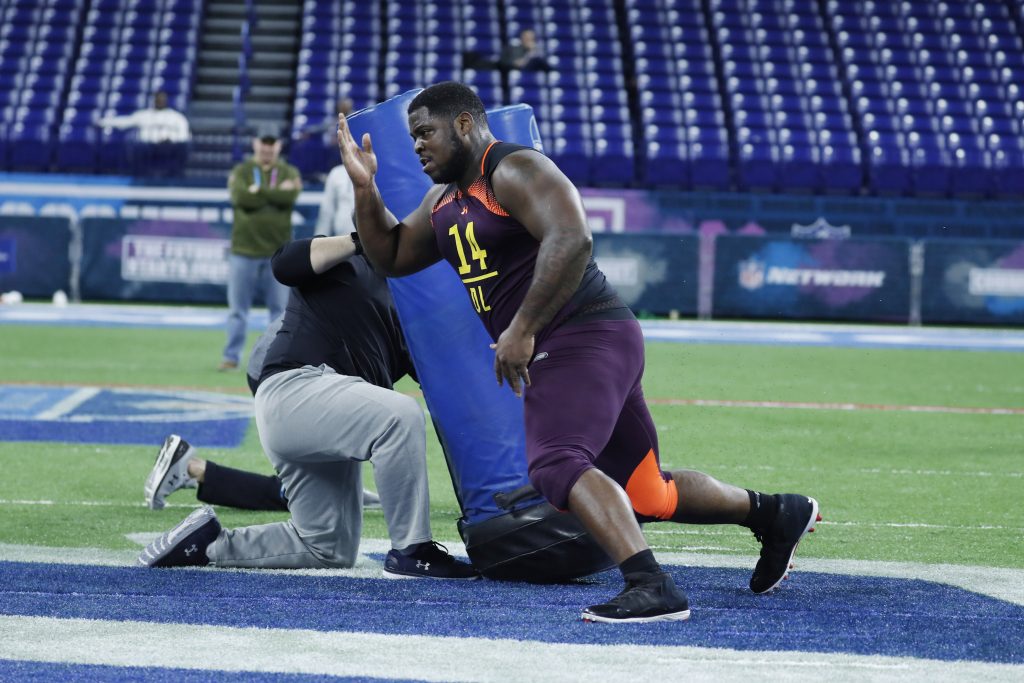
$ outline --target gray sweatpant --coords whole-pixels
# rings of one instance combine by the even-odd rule
[[[421,408],[413,398],[369,384],[360,378],[340,375],[326,365],[309,366],[276,374],[261,382],[255,400],[256,421],[262,444],[286,491],[291,519],[285,522],[223,530],[206,551],[213,565],[229,567],[295,568],[352,567],[357,557],[362,525],[361,463],[370,460],[392,546],[399,549],[431,539],[424,418]]]

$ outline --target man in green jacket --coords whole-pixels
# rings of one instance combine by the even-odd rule
[[[261,288],[271,322],[281,315],[287,302],[288,288],[276,281],[271,270],[271,256],[292,237],[291,212],[302,187],[299,170],[280,158],[281,142],[275,133],[267,131],[253,140],[253,155],[235,166],[230,175],[228,184],[234,213],[234,218],[229,259],[227,341],[219,369],[230,370],[238,368],[246,336],[248,315],[256,289]]]

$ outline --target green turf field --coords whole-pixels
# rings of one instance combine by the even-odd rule
[[[743,487],[803,492],[819,499],[826,520],[801,548],[801,556],[1024,567],[1024,508],[1018,502],[1024,487],[1024,415],[925,413],[899,409],[908,406],[1024,409],[1024,363],[1018,353],[663,344],[649,344],[646,389],[659,430],[663,463],[672,468],[696,468]],[[173,494],[170,508],[154,513],[142,505],[142,485],[159,447],[0,442],[0,543],[113,548],[135,547],[125,533],[164,531],[184,516],[196,501],[191,490]],[[224,335],[218,331],[6,326],[0,332],[0,382],[193,388],[247,395],[243,375],[215,372]],[[648,537],[656,549],[751,554],[757,550],[750,532],[734,527],[687,527],[667,524],[647,526]],[[439,447],[429,435],[433,528],[438,539],[456,540],[457,505]],[[238,449],[204,450],[202,454],[225,464],[270,473],[252,426],[244,444]],[[859,410],[672,405],[672,399],[862,404]],[[281,515],[220,510],[223,523],[234,526],[277,520]],[[386,537],[380,511],[366,514],[366,536]],[[406,379],[399,388],[414,393],[418,388]]]

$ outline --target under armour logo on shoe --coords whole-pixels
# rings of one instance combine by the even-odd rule
[[[187,557],[189,557],[194,553],[198,551],[198,548],[196,544],[194,544],[189,548],[185,549],[184,552]]]
[[[416,566],[419,569],[421,569],[425,571],[429,571],[430,563],[428,562],[417,561]]]

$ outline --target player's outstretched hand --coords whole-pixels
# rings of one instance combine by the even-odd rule
[[[337,138],[342,160],[350,178],[355,186],[364,187],[370,184],[378,168],[376,155],[373,150],[369,133],[365,133],[362,138],[362,148],[355,142],[344,115],[339,114]]]

